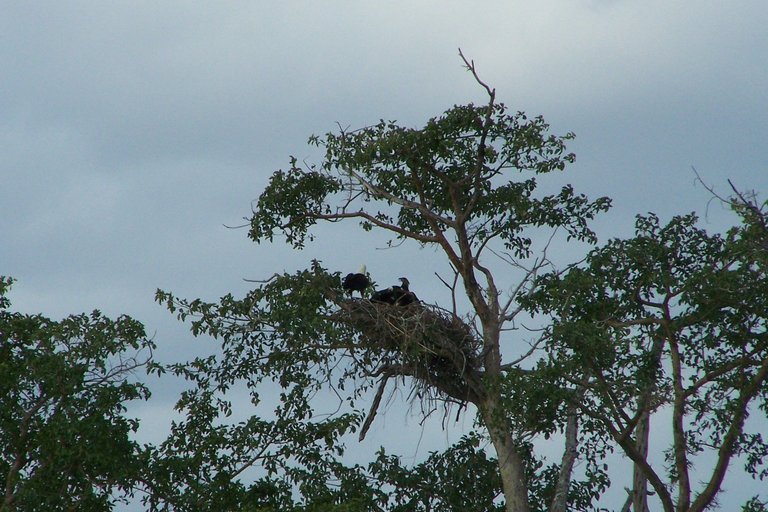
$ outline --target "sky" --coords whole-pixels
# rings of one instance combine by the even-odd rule
[[[544,116],[556,134],[576,133],[569,146],[577,160],[559,179],[592,197],[610,196],[615,207],[594,224],[601,239],[631,235],[635,214],[653,211],[663,219],[697,210],[706,229],[723,230],[734,220],[696,180],[693,167],[709,185],[726,195],[729,179],[740,188],[768,195],[768,64],[768,5],[764,1],[714,2],[600,0],[484,1],[178,2],[0,1],[0,273],[17,279],[11,296],[15,309],[55,317],[99,308],[112,317],[124,313],[143,321],[158,345],[157,357],[167,362],[198,349],[186,329],[152,300],[157,287],[185,297],[213,300],[228,292],[245,294],[250,280],[307,267],[313,257],[335,270],[350,272],[364,262],[377,281],[394,283],[403,272],[402,253],[408,255],[408,277],[420,297],[438,301],[444,294],[432,272],[433,256],[405,246],[400,254],[382,249],[387,239],[348,228],[322,229],[317,242],[298,252],[282,244],[254,245],[240,228],[273,171],[287,167],[290,156],[317,162],[318,152],[305,144],[309,136],[334,130],[337,126],[362,127],[386,118],[413,127],[457,104],[485,101],[484,93],[462,66],[457,49],[475,61],[479,74],[511,109]],[[392,426],[405,424],[413,439],[400,448],[415,461],[457,437],[472,421],[433,432],[405,412],[390,412],[373,426],[363,454],[388,441]],[[131,409],[142,421],[141,439],[162,440],[178,385],[155,385],[152,402]]]

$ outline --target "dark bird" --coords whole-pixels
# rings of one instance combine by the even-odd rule
[[[401,286],[394,285],[386,289],[377,291],[371,296],[371,302],[382,303],[393,305],[404,306],[419,302],[419,300],[414,293],[409,290],[409,280],[404,277],[398,278],[402,282]]]
[[[359,291],[362,298],[364,290],[369,287],[371,283],[366,273],[366,268],[364,264],[360,268],[358,273],[350,273],[346,275],[342,281],[342,288],[352,296],[355,291]]]

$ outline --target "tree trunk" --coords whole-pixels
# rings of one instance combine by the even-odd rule
[[[578,409],[575,403],[571,403],[568,407],[566,428],[565,433],[565,447],[563,455],[559,474],[555,489],[555,494],[549,508],[549,512],[567,512],[567,500],[573,466],[578,456]],[[577,400],[581,399],[584,393],[577,393]]]
[[[633,484],[632,500],[634,512],[649,512],[647,501],[648,492],[647,491],[647,478],[645,474],[638,465],[634,465]],[[637,450],[644,459],[647,458],[650,427],[650,418],[647,408],[642,414],[635,431],[636,435],[636,444]]]
[[[492,398],[481,405],[482,415],[492,442],[495,447],[505,500],[507,512],[529,512],[525,470],[522,458],[515,447],[511,436],[504,425],[503,416],[497,415],[497,400]]]

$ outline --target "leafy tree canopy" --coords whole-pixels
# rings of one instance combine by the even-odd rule
[[[141,451],[130,435],[139,427],[137,421],[123,416],[128,401],[148,399],[148,388],[133,379],[132,373],[146,362],[136,358],[143,354],[149,355],[154,345],[146,336],[140,323],[124,315],[113,321],[98,312],[70,316],[58,322],[39,315],[27,315],[10,311],[9,290],[13,280],[0,276],[0,451],[0,472],[4,485],[4,494],[0,507],[1,511],[113,510],[116,499],[130,494],[140,478]]]
[[[762,480],[768,473],[765,461],[768,445],[762,434],[768,409],[768,234],[765,209],[738,194],[729,201],[743,221],[724,235],[709,234],[698,226],[696,215],[677,216],[664,226],[654,214],[637,217],[635,238],[611,241],[590,253],[584,265],[562,272],[541,276],[537,291],[522,300],[529,309],[552,314],[552,325],[547,331],[547,349],[553,370],[569,378],[580,390],[577,409],[605,432],[605,441],[619,446],[636,465],[642,488],[648,480],[665,510],[704,510],[715,504],[728,468],[739,459],[746,473]],[[672,411],[670,445],[654,447],[665,454],[666,465],[653,467],[648,456],[648,421],[661,411]]]

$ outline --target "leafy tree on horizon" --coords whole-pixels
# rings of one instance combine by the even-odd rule
[[[130,496],[139,483],[144,456],[140,447],[131,437],[138,427],[138,421],[124,416],[128,401],[148,399],[149,393],[145,385],[134,381],[133,372],[147,364],[154,344],[145,335],[143,325],[124,315],[113,321],[96,311],[90,314],[72,315],[57,322],[41,315],[28,315],[10,311],[10,301],[7,296],[12,283],[10,278],[0,277],[0,453],[0,471],[3,493],[0,505],[0,512],[99,511],[113,510],[116,504]]]
[[[562,274],[542,275],[537,291],[521,300],[533,311],[551,313],[553,322],[546,332],[550,371],[566,377],[578,392],[578,399],[571,402],[581,417],[596,425],[606,442],[618,447],[634,464],[634,483],[629,499],[634,511],[648,511],[648,485],[666,512],[707,510],[717,503],[723,480],[731,465],[740,460],[747,475],[763,480],[768,474],[764,460],[768,452],[768,444],[761,431],[765,427],[768,408],[768,236],[766,211],[738,194],[731,204],[743,221],[724,235],[710,234],[698,227],[696,215],[677,216],[664,226],[655,215],[637,216],[635,238],[611,241],[590,253],[585,264]],[[651,418],[659,418],[662,411],[671,411],[671,446],[660,446],[651,435]],[[766,510],[766,504],[755,496],[747,510]],[[664,465],[654,465],[653,451],[663,455]]]

